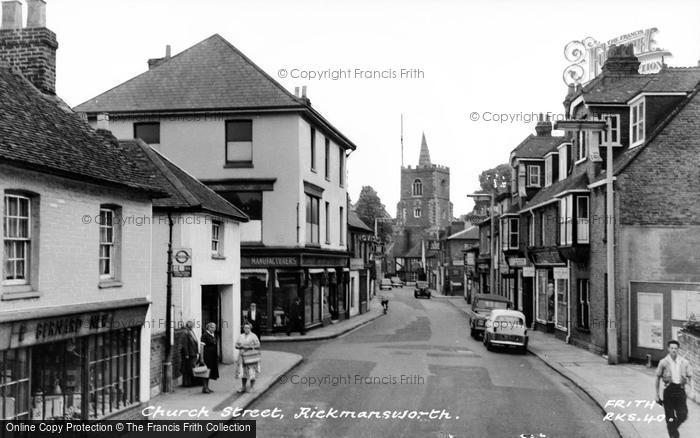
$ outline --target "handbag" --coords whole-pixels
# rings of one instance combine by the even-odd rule
[[[200,362],[197,366],[192,369],[192,373],[194,377],[205,378],[209,378],[210,373],[210,369],[203,363]]]
[[[261,359],[261,352],[257,349],[251,349],[249,350],[242,350],[241,353],[242,359],[245,366],[257,364]]]

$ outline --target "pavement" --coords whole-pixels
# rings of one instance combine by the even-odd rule
[[[265,343],[272,342],[314,341],[334,338],[354,330],[382,316],[382,308],[378,300],[374,299],[369,302],[369,311],[364,314],[320,328],[311,330],[304,336],[295,333],[290,336],[263,336],[261,340],[262,348],[262,357],[261,372],[258,377],[253,391],[240,394],[236,392],[240,387],[240,380],[235,379],[235,364],[220,364],[219,369],[220,377],[216,380],[210,380],[210,389],[214,392],[207,394],[202,393],[200,386],[187,388],[177,386],[173,392],[156,396],[149,401],[146,405],[162,408],[157,414],[148,417],[154,420],[170,420],[207,419],[226,420],[231,418],[231,414],[235,408],[245,409],[279,380],[283,376],[303,361],[302,356],[294,353],[265,350]]]
[[[609,365],[606,359],[591,352],[566,343],[547,334],[532,330],[529,333],[528,351],[542,360],[550,367],[568,379],[591,397],[611,420],[623,438],[658,438],[668,436],[662,407],[656,404],[654,392],[655,368],[630,363]],[[680,428],[681,436],[692,436],[700,431],[700,405],[690,399],[687,402],[689,412],[688,419]],[[470,307],[462,297],[445,297],[453,298],[448,301],[468,315]]]
[[[368,305],[368,312],[351,317],[350,319],[334,322],[326,326],[313,329],[308,331],[302,337],[298,332],[294,332],[289,336],[284,333],[273,335],[263,335],[260,342],[297,342],[323,340],[335,338],[369,323],[383,315],[382,310],[382,306],[377,298],[373,298]]]

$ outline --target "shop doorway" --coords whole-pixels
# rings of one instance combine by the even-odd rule
[[[218,286],[212,285],[202,285],[201,306],[201,319],[202,331],[206,330],[206,324],[213,321],[216,325],[215,337],[217,342],[218,356],[220,361],[222,357],[222,340],[221,335],[223,327],[222,328],[222,323],[231,323],[228,321],[222,321],[221,314],[221,294]]]

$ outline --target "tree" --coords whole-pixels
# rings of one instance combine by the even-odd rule
[[[498,165],[497,167],[483,171],[479,176],[480,192],[485,193],[492,193],[496,194],[504,191],[511,180],[511,168],[509,164],[506,163]]]
[[[363,186],[360,193],[357,203],[355,205],[355,211],[362,221],[372,229],[376,218],[391,218],[387,212],[376,191],[370,186]],[[379,237],[385,240],[391,235],[392,231],[391,223],[385,222],[378,222],[377,226]]]

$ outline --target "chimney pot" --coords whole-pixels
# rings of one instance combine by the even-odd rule
[[[2,24],[1,28],[6,30],[9,29],[22,29],[22,4],[17,0],[13,0],[9,1],[2,1]]]
[[[298,87],[295,87],[295,89],[294,93],[296,97],[300,97],[300,87],[296,86]],[[699,64],[700,66],[700,62],[699,60]]]
[[[165,57],[166,59],[170,59],[171,57],[171,47],[170,45],[166,45],[166,53]]]
[[[307,97],[307,86],[305,85],[303,86],[302,87],[302,97],[305,98]]]
[[[28,9],[27,26],[29,28],[37,28],[46,27],[46,4],[45,0],[27,0],[27,11]]]

